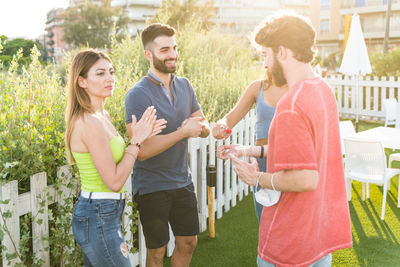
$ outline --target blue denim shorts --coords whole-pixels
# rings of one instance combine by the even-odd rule
[[[75,239],[82,249],[84,256],[84,261],[85,267],[91,266],[102,267],[111,266],[120,267],[131,266],[129,259],[129,253],[126,247],[124,238],[121,229],[121,218],[125,203],[124,199],[117,200],[111,199],[90,199],[79,196],[78,200],[74,209],[72,221],[72,228]]]

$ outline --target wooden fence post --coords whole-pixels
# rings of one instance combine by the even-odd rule
[[[48,192],[47,187],[47,176],[45,172],[32,175],[30,180],[31,184],[31,196],[32,218],[32,230],[33,252],[35,256],[44,261],[41,266],[50,266],[49,247],[49,242],[48,211],[47,197],[46,192]]]
[[[18,209],[18,185],[16,179],[0,187],[0,198],[2,202],[9,201],[7,204],[0,204],[0,208],[3,216],[0,220],[2,227],[7,229],[8,233],[4,229],[4,238],[1,244],[7,248],[2,250],[2,266],[13,266],[17,263],[20,263],[20,259],[18,257],[10,261],[10,265],[9,265],[5,255],[9,254],[18,253],[15,249],[19,250],[18,249],[20,237],[20,227]],[[5,215],[10,212],[12,213],[9,217]]]

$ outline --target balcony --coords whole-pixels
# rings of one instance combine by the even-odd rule
[[[122,6],[126,7],[133,6],[144,6],[158,8],[162,5],[161,4],[162,0],[113,0],[111,4],[113,6]]]
[[[369,13],[379,13],[386,12],[387,8],[387,4],[384,4],[384,0],[352,0],[350,1],[346,0],[342,0],[340,14],[342,15],[358,13],[358,14]],[[392,11],[400,11],[400,0],[392,0]]]

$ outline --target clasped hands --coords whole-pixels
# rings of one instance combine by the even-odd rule
[[[223,145],[218,147],[216,154],[218,158],[225,160],[231,160],[234,166],[234,170],[242,181],[249,185],[255,186],[257,181],[257,177],[259,170],[257,161],[254,157],[250,157],[250,164],[246,161],[240,159],[240,157],[245,157],[249,156],[248,152],[250,147],[246,146],[243,146],[235,144],[229,145]]]
[[[208,126],[204,117],[197,116],[195,117],[190,117],[184,120],[181,125],[178,129],[184,131],[184,135],[187,137],[199,137],[203,135],[202,133],[203,133]]]

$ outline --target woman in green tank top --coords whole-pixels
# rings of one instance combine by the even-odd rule
[[[107,98],[112,95],[114,87],[114,72],[110,58],[104,53],[91,49],[87,49],[78,53],[72,61],[69,74],[68,97],[66,113],[66,131],[65,135],[68,157],[71,163],[76,163],[80,172],[81,186],[81,192],[74,210],[72,222],[73,233],[83,252],[85,266],[130,266],[127,246],[123,238],[121,230],[121,217],[125,203],[124,185],[132,169],[140,148],[140,144],[149,137],[160,133],[165,126],[166,120],[156,120],[156,111],[153,107],[149,107],[138,122],[133,116],[131,129],[133,134],[130,144],[126,147],[123,139],[112,124],[110,116],[104,107]]]

